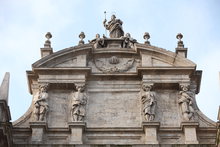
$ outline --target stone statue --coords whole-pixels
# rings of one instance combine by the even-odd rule
[[[40,85],[39,88],[39,93],[38,98],[35,102],[34,105],[35,107],[34,112],[35,120],[38,121],[44,121],[49,108],[47,100],[48,96],[48,93],[47,92],[49,84],[44,84],[46,85]]]
[[[122,26],[123,22],[119,19],[118,18],[117,20],[115,15],[112,15],[111,19],[106,25],[106,20],[107,22],[106,18],[103,22],[104,27],[108,30],[109,30],[110,36],[110,38],[119,38],[123,36],[124,36],[124,32]]]
[[[85,115],[85,108],[87,101],[87,97],[85,93],[84,94],[85,85],[81,86],[76,86],[76,90],[78,91],[72,93],[71,95],[72,103],[71,114],[73,121],[82,121]]]
[[[152,87],[151,85],[143,85],[142,88],[144,91],[145,92],[141,93],[141,99],[143,106],[143,110],[146,121],[153,121],[155,117],[155,113],[156,103],[155,96],[154,92],[150,91]]]
[[[124,48],[133,48],[134,47],[134,43],[138,42],[136,40],[136,39],[131,38],[131,37],[130,33],[126,33],[125,37],[122,38],[124,38],[123,47]]]
[[[193,100],[191,96],[190,95],[188,90],[189,90],[188,86],[184,85],[181,85],[181,91],[179,93],[179,98],[178,102],[180,105],[183,117],[183,119],[188,121],[192,119],[194,116]]]
[[[88,42],[93,43],[94,43],[94,48],[100,48],[104,47],[104,43],[105,43],[103,38],[102,37],[101,39],[99,34],[96,34],[96,38]]]

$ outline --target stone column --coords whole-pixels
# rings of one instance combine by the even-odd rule
[[[84,122],[69,122],[68,124],[69,126],[69,130],[70,128],[71,134],[69,139],[69,143],[72,144],[83,144],[83,132],[86,125],[86,123]]]
[[[38,144],[38,143],[42,143],[43,141],[44,133],[47,128],[47,123],[44,121],[38,121],[36,122],[30,122],[30,126],[32,130],[32,139],[31,137],[32,142]]]
[[[145,144],[159,144],[157,136],[157,133],[158,135],[157,131],[160,125],[160,123],[158,122],[143,122],[142,124],[145,134]]]
[[[198,122],[183,122],[182,121],[181,126],[184,132],[185,140],[185,144],[199,144],[198,140],[197,139],[196,127],[197,128],[199,124]]]

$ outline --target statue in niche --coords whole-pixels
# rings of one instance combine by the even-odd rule
[[[151,91],[152,87],[152,85],[143,85],[142,88],[144,92],[141,93],[141,99],[143,106],[143,110],[146,121],[153,121],[155,117],[155,110],[156,106],[155,93]]]
[[[86,111],[85,109],[87,101],[87,97],[85,93],[84,94],[85,86],[86,85],[81,86],[83,85],[78,86],[77,84],[76,89],[77,91],[72,93],[71,95],[72,103],[71,114],[73,122],[74,121],[82,121],[85,115],[85,111]]]
[[[101,39],[99,34],[96,34],[96,38],[90,41],[89,39],[89,43],[94,43],[94,48],[97,49],[95,48],[100,48],[104,47],[105,43],[103,38],[102,37]]]
[[[47,92],[49,84],[44,84],[46,85],[40,85],[39,88],[39,93],[38,98],[35,102],[34,104],[35,108],[33,114],[34,112],[35,120],[38,121],[44,121],[49,108],[47,100],[48,98],[48,92]]]
[[[134,47],[134,43],[138,42],[136,40],[136,39],[131,38],[131,37],[130,33],[126,33],[125,37],[123,37],[124,39],[123,46],[121,47],[126,48],[133,48]]]
[[[122,26],[123,22],[119,19],[118,18],[117,20],[115,15],[113,15],[112,14],[111,19],[106,25],[106,20],[107,22],[106,18],[103,22],[104,27],[108,30],[109,30],[110,36],[110,38],[119,38],[124,36],[124,32]]]
[[[181,85],[181,91],[179,93],[179,97],[178,102],[180,105],[183,117],[183,119],[188,121],[193,119],[194,115],[193,100],[194,99],[190,96],[189,91],[189,87],[186,85]]]

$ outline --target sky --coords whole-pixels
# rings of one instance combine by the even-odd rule
[[[105,29],[102,22],[105,18],[104,11],[108,12],[106,17],[108,21],[113,13],[123,21],[123,28],[125,33],[129,32],[133,38],[137,39],[138,42],[143,43],[143,36],[144,32],[149,32],[151,37],[150,40],[151,44],[174,52],[177,45],[176,33],[183,33],[183,41],[188,50],[188,58],[197,64],[197,70],[203,70],[200,93],[196,97],[197,103],[201,111],[212,120],[216,121],[217,117],[218,108],[220,104],[220,81],[219,83],[220,59],[220,1],[218,0],[124,0],[46,0],[0,0],[0,80],[3,79],[5,72],[10,72],[10,82],[9,105],[13,121],[22,116],[28,109],[31,103],[32,96],[28,91],[26,71],[32,69],[31,64],[40,59],[40,49],[43,45],[45,41],[45,34],[50,31],[53,36],[51,40],[54,52],[58,51],[65,48],[77,45],[79,40],[78,36],[82,30],[86,34],[85,42],[94,38],[96,33],[105,34]]]

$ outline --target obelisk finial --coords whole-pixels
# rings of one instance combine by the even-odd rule
[[[0,100],[4,100],[7,104],[8,103],[8,99],[9,89],[9,85],[10,73],[8,72],[6,72],[3,80],[0,88]]]

